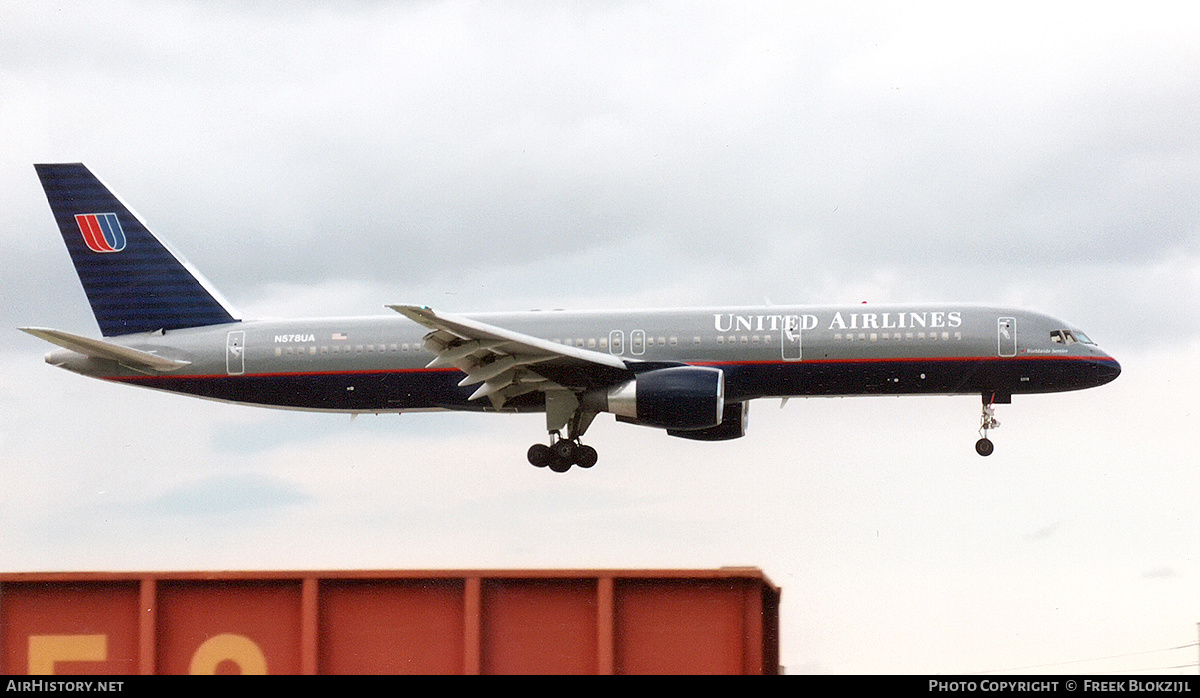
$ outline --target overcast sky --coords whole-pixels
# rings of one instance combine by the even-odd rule
[[[1200,598],[1200,462],[1195,453],[1200,369],[1200,10],[1186,3],[506,3],[0,2],[0,295],[0,551],[4,571],[82,570],[760,566],[783,591],[781,661],[794,673],[1196,671]],[[815,399],[753,403],[749,435],[732,443],[693,443],[600,417],[588,435],[602,457],[595,469],[559,475],[528,466],[524,449],[545,436],[542,416],[422,414],[345,418],[217,404],[88,380],[43,364],[48,345],[10,328],[32,324],[99,336],[31,164],[84,161],[250,317],[384,313],[384,303],[417,303],[448,311],[746,304],[971,301],[1047,311],[1084,329],[1123,364],[1122,377],[1095,391],[1024,397],[999,408],[995,456],[977,457],[978,397]]]

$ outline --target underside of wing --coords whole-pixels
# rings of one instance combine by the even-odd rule
[[[388,307],[431,330],[424,338],[426,348],[438,354],[428,367],[453,366],[467,374],[460,386],[480,385],[469,399],[489,398],[498,410],[511,398],[533,391],[582,391],[607,386],[631,375],[625,361],[613,355],[560,344],[464,317],[436,312],[425,306],[389,305]]]

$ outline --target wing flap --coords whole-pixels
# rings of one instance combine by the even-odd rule
[[[614,355],[555,343],[550,341],[502,328],[465,317],[436,312],[426,307],[399,305],[389,305],[387,307],[432,330],[441,331],[465,341],[482,340],[499,341],[526,349],[525,353],[532,355],[542,354],[576,359],[583,362],[602,365],[623,370],[627,368],[624,360]]]
[[[427,367],[454,366],[468,375],[458,384],[464,386],[481,384],[470,397],[471,400],[487,397],[498,410],[511,398],[533,391],[581,389],[587,385],[572,385],[573,379],[580,376],[611,375],[615,372],[623,373],[629,369],[624,360],[614,355],[560,344],[465,317],[436,312],[426,307],[402,305],[388,305],[391,309],[432,330],[425,337],[425,347],[437,354]]]

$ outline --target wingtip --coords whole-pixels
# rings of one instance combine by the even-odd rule
[[[438,316],[432,309],[427,306],[408,305],[398,304],[389,304],[384,306],[412,320],[422,323],[432,317]]]

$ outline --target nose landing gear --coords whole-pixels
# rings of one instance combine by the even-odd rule
[[[975,448],[978,454],[985,457],[991,455],[994,450],[994,444],[987,436],[988,430],[1000,427],[1000,422],[996,419],[994,406],[995,400],[995,394],[990,395],[984,394],[984,400],[982,408],[981,422],[979,430],[981,437],[975,444]]]

